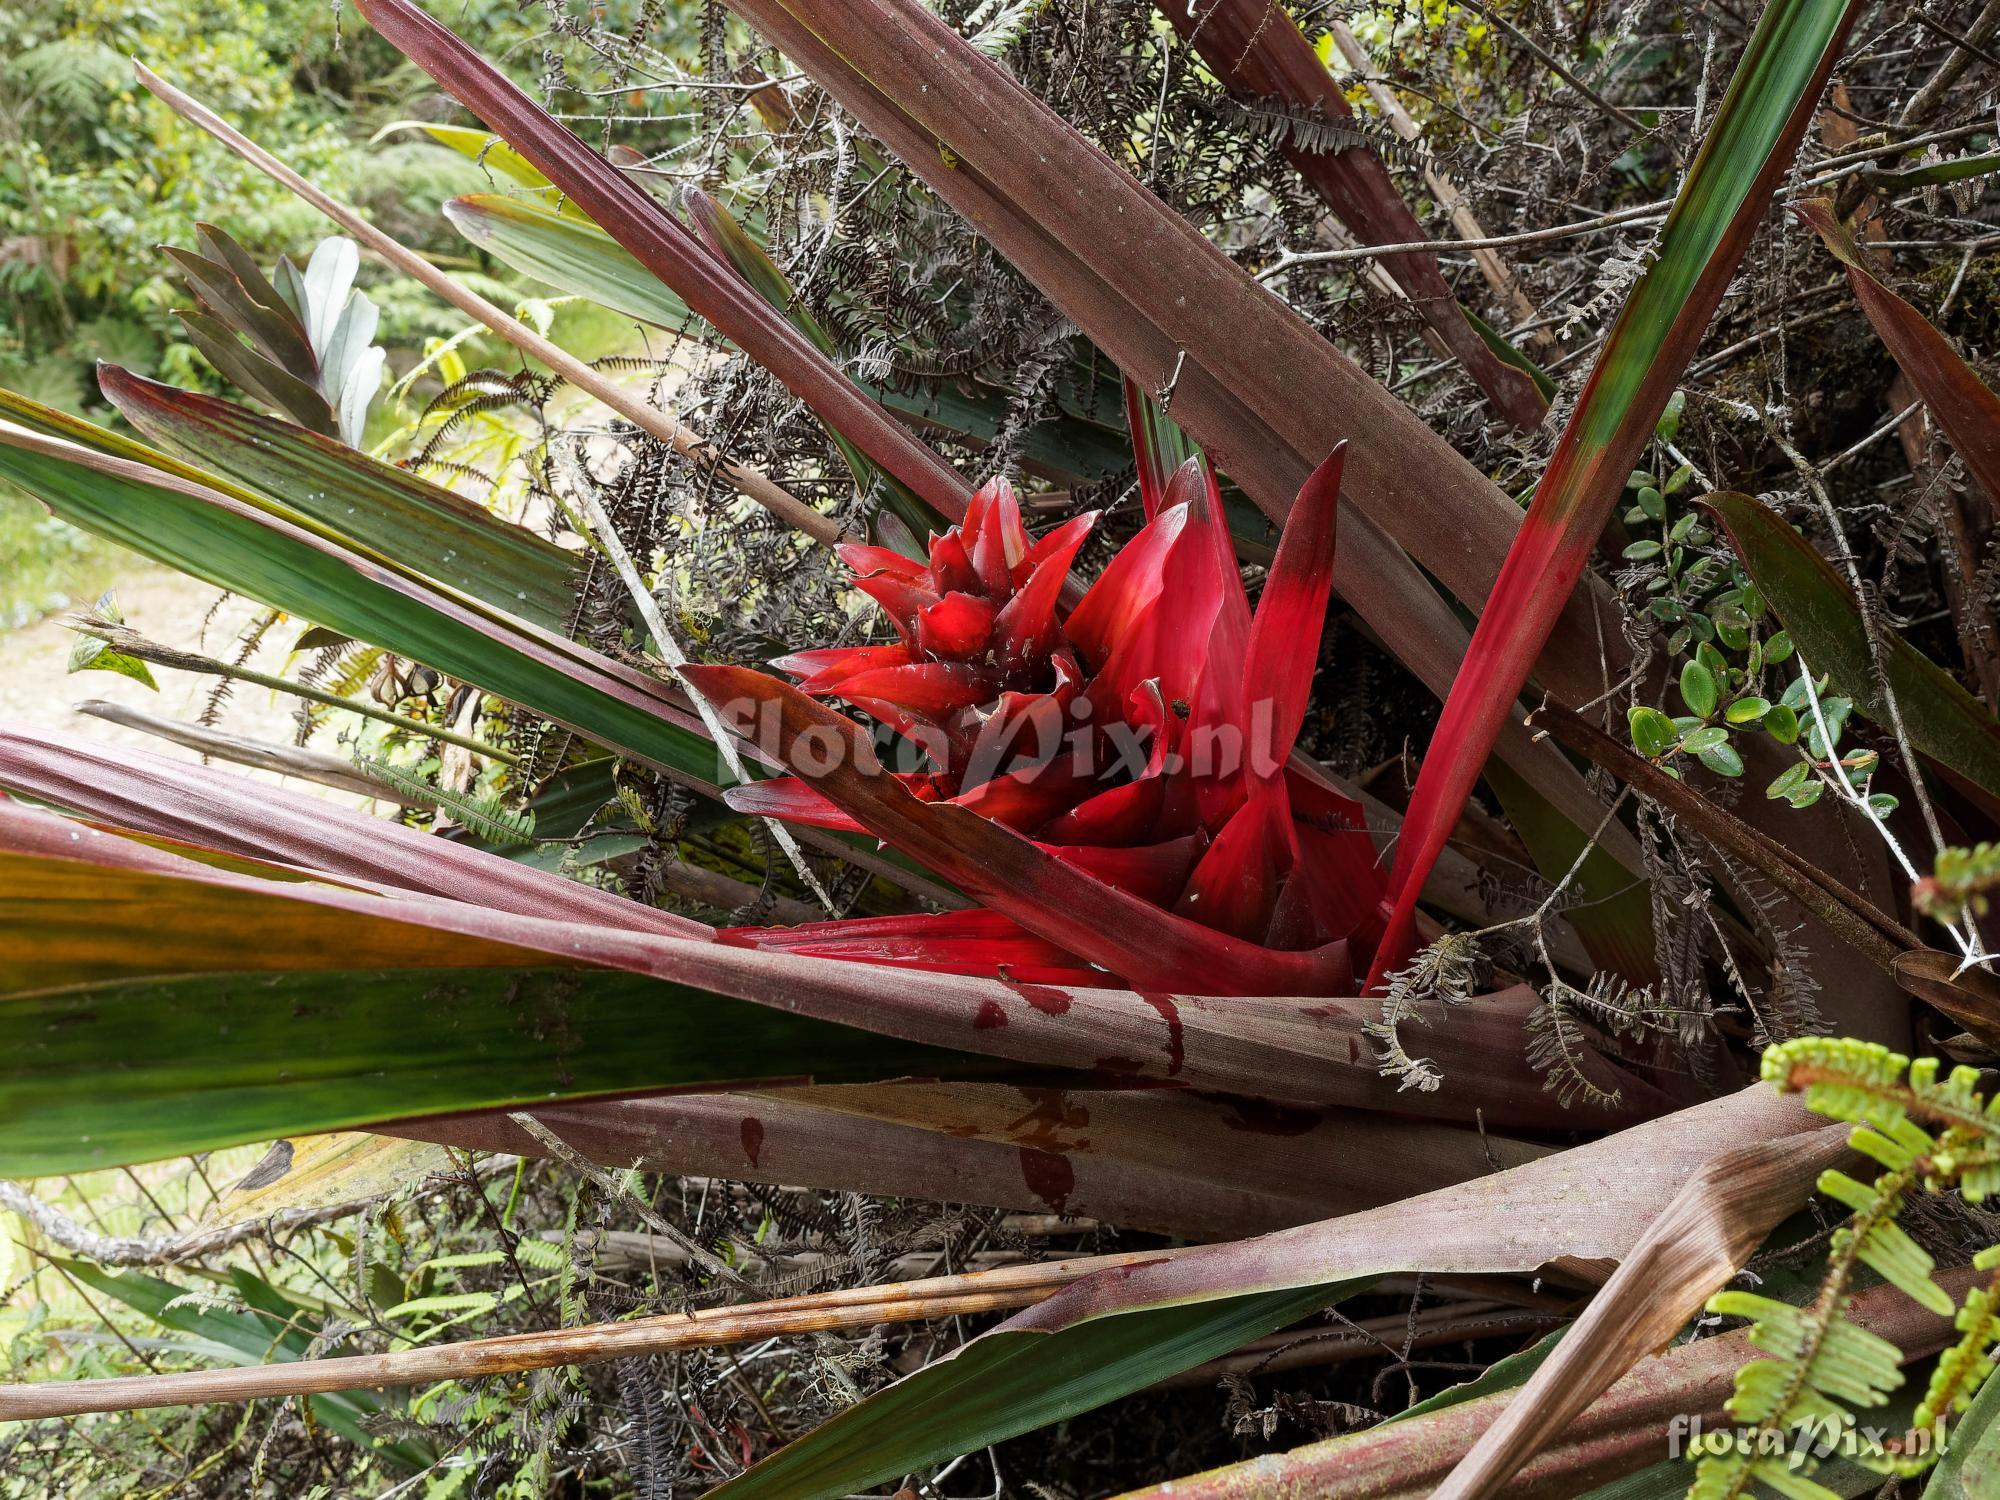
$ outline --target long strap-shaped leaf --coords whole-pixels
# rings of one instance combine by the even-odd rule
[[[1314,1003],[1093,990],[935,974],[901,974],[890,984],[877,968],[519,915],[458,902],[368,888],[263,879],[198,863],[77,824],[0,803],[0,848],[38,865],[67,860],[76,866],[62,889],[10,876],[0,959],[0,991],[219,969],[281,971],[352,967],[360,956],[393,952],[402,966],[593,964],[916,1043],[1044,1068],[1065,1068],[1124,1085],[1145,1081],[1304,1105],[1340,1104],[1466,1118],[1474,1108],[1499,1127],[1574,1125],[1579,1114],[1561,1110],[1526,1069],[1493,1064],[1518,1046],[1519,1029],[1537,1001],[1525,988],[1487,997],[1432,1049],[1441,1067],[1467,1081],[1459,1092],[1401,1096],[1376,1073],[1364,1026],[1375,1010],[1367,1001],[1333,998]],[[150,909],[139,926],[102,923],[87,879],[142,887],[180,917]],[[1610,1112],[1592,1111],[1591,1124],[1644,1116],[1655,1106],[1643,1084],[1613,1072],[1604,1081],[1626,1087],[1629,1102]],[[265,1093],[263,1137],[308,1127],[286,1115],[292,1101],[276,1089]],[[227,1037],[205,1032],[189,1041],[198,1050],[220,1047]],[[258,1090],[269,1090],[269,1072],[253,1071]],[[255,938],[258,923],[276,934],[267,944]],[[316,934],[309,943],[286,936],[296,928]]]
[[[1503,1167],[1534,1158],[1543,1149],[1504,1136],[1353,1111],[1285,1108],[1169,1090],[1105,1090],[956,1082],[901,1082],[576,1103],[534,1110],[535,1117],[569,1149],[606,1166],[920,1198],[1078,1215],[1210,1242],[1289,1227],[1482,1175],[1493,1168],[1481,1145],[1491,1141]],[[390,1133],[469,1149],[543,1154],[547,1151],[503,1110],[389,1125]]]
[[[701,316],[780,379],[832,427],[943,514],[956,518],[963,510],[968,487],[940,459],[858,389],[788,322],[630,179],[553,118],[483,57],[407,0],[357,0],[363,16],[395,46],[494,129]]]
[[[722,780],[715,746],[700,723],[661,683],[526,622],[507,618],[430,581],[401,571],[390,560],[308,530],[275,507],[262,508],[184,475],[187,466],[121,457],[109,433],[88,448],[0,422],[0,473],[34,494],[65,520],[184,572],[473,682],[709,792]]]
[[[1479,1273],[1533,1270],[1567,1257],[1616,1260],[1626,1255],[1694,1171],[1744,1140],[1791,1136],[1819,1125],[1800,1108],[1757,1087],[1550,1158],[1376,1210],[1232,1245],[1205,1247],[1084,1281],[835,1418],[711,1493],[727,1500],[816,1500],[848,1493],[1116,1399],[1335,1299],[1367,1278],[1415,1270]]]
[[[1272,99],[1306,113],[1323,113],[1335,121],[1352,121],[1353,113],[1329,72],[1288,12],[1275,0],[1207,0],[1196,4],[1167,2],[1158,8],[1200,52],[1203,59],[1231,91]],[[1522,429],[1536,428],[1549,409],[1530,376],[1499,358],[1468,318],[1430,251],[1407,251],[1382,257],[1382,263],[1409,298],[1418,315],[1455,356],[1505,420]],[[1317,149],[1288,135],[1283,147],[1287,159],[1361,242],[1381,245],[1416,244],[1429,237],[1395,187],[1379,154],[1365,146]]]
[[[1849,1155],[1846,1127],[1833,1124],[1807,1137],[1757,1143],[1721,1154],[1704,1164],[1657,1218],[1586,1311],[1527,1382],[1520,1399],[1484,1434],[1432,1500],[1485,1500],[1499,1491],[1531,1457],[1566,1429],[1569,1423],[1646,1355],[1665,1345],[1698,1313],[1708,1296],[1729,1282],[1771,1231],[1808,1199],[1820,1171]]]
[[[1371,986],[1404,962],[1414,941],[1413,917],[1424,878],[1451,830],[1591,554],[1608,515],[1736,269],[1809,120],[1857,10],[1853,0],[1771,0],[1747,46],[1730,87],[1662,229],[1657,253],[1620,310],[1486,606],[1424,762],[1393,868],[1387,933],[1378,951]]]
[[[578,214],[568,213],[529,198],[483,192],[451,199],[442,206],[445,217],[465,238],[506,265],[567,292],[587,297],[605,308],[663,327],[678,328],[694,317],[692,310],[604,231]]]
[[[310,796],[194,764],[62,734],[21,727],[0,729],[0,786],[135,832],[353,880],[364,880],[522,915],[570,920],[705,941],[712,931],[696,922],[533,867]]]
[[[2000,397],[1986,386],[1930,321],[1882,282],[1827,199],[1806,199],[1796,210],[1846,269],[1848,281],[1866,316],[1988,497],[1989,503],[2000,511]]]
[[[97,376],[102,393],[141,434],[382,554],[409,563],[427,576],[544,628],[561,632],[574,611],[581,558],[441,487],[331,439],[220,399],[149,380],[115,365],[102,365]]]

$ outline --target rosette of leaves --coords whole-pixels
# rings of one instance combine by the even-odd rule
[[[374,342],[379,313],[373,302],[355,286],[360,251],[351,240],[335,236],[319,242],[303,270],[283,255],[269,278],[237,242],[213,225],[197,225],[197,251],[167,247],[165,252],[181,270],[198,307],[176,311],[190,339],[220,374],[255,399],[309,430],[359,447],[370,405],[380,383],[387,352]]]

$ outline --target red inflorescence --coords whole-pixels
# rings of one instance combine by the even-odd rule
[[[839,553],[896,629],[895,643],[805,651],[774,662],[812,696],[845,700],[924,752],[923,766],[900,777],[921,800],[953,802],[1006,826],[1101,880],[1204,926],[1271,949],[1295,951],[1346,941],[1358,961],[1374,942],[1382,880],[1360,808],[1291,754],[1305,715],[1330,585],[1339,454],[1300,493],[1254,616],[1241,579],[1214,476],[1202,459],[1189,460],[1164,487],[1142,485],[1148,521],[1067,613],[1062,602],[1071,564],[1098,520],[1092,512],[1031,539],[1010,485],[995,480],[973,496],[961,525],[931,539],[927,564],[882,547],[848,544]],[[1110,983],[1117,980],[990,910],[728,930],[725,940],[804,953],[1033,982]],[[807,781],[789,776],[733,790],[728,800],[740,810],[843,831],[860,827]]]

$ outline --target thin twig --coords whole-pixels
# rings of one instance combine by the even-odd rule
[[[945,1318],[1029,1306],[1094,1273],[1172,1256],[1176,1252],[1152,1250],[1014,1267],[617,1322],[522,1333],[373,1355],[355,1355],[158,1375],[0,1385],[0,1422],[429,1383],[739,1344],[762,1339]]]

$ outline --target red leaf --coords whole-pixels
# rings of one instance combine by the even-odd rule
[[[790,822],[837,832],[861,833],[866,831],[852,817],[838,808],[802,778],[784,775],[723,790],[723,801],[734,811],[752,816],[780,818]]]
[[[801,690],[813,693],[831,692],[845,679],[862,671],[910,664],[916,660],[909,647],[899,645],[870,645],[872,646],[820,648],[793,653],[772,660],[769,665],[799,679]]]
[[[1660,233],[1658,249],[1620,309],[1504,562],[1439,719],[1397,847],[1383,940],[1373,960],[1369,988],[1376,991],[1407,958],[1415,942],[1414,919],[1419,894],[1528,678],[1588,563],[1603,526],[1765,214],[1775,185],[1788,169],[1860,6],[1840,4],[1767,8]]]
[[[1296,850],[1280,782],[1258,783],[1242,806],[1229,818],[1198,864],[1174,910],[1217,929],[1259,944],[1265,941],[1278,900],[1280,885],[1289,871]]]
[[[738,667],[707,665],[684,668],[684,678],[738,725],[769,730],[775,752],[876,836],[957,885],[975,900],[1018,921],[1023,927],[1143,989],[1184,989],[1191,974],[1220,994],[1331,994],[1347,966],[1344,944],[1311,953],[1276,953],[1225,936],[1159,910],[1049,855],[1018,835],[957,806],[921,803],[882,769],[860,727],[774,678]]]
[[[1101,985],[1106,976],[1060,948],[1022,929],[1018,924],[994,911],[974,909],[956,912],[833,921],[782,928],[745,927],[719,930],[718,939],[735,945],[811,957],[967,975],[993,976],[1019,983]],[[1006,1024],[1004,1011],[992,1003],[986,1027],[975,1017],[974,1028],[989,1029]]]
[[[1289,757],[1307,710],[1330,593],[1335,551],[1336,512],[1346,443],[1338,444],[1307,481],[1289,515],[1250,629],[1244,657],[1243,687],[1246,764],[1253,778],[1273,780]]]
[[[1873,272],[1828,199],[1804,199],[1795,209],[1847,269],[1848,280],[1872,327],[1891,353],[1997,511],[2000,511],[2000,398],[1984,384],[1939,331],[1913,306],[1890,290]]]
[[[1005,671],[1036,663],[1053,651],[1064,635],[1057,617],[1057,607],[1071,563],[1093,527],[1099,513],[1093,511],[1076,517],[1051,532],[1031,549],[1024,563],[1032,570],[1016,593],[1001,610],[994,628],[999,665]]]
[[[1183,889],[1205,845],[1206,839],[1198,833],[1158,843],[1123,847],[1040,843],[1045,851],[1115,887],[1159,907],[1169,907]]]
[[[844,678],[839,685],[839,695],[853,702],[889,703],[934,722],[958,710],[983,702],[992,689],[989,681],[974,668],[955,662],[923,661],[909,664],[866,669]]]
[[[1161,595],[1166,565],[1189,521],[1185,507],[1176,507],[1162,512],[1119,550],[1068,618],[1064,629],[1088,669],[1101,668],[1117,642],[1124,638]]]
[[[917,644],[920,649],[939,657],[956,658],[975,657],[983,653],[994,631],[997,610],[994,605],[982,597],[952,591],[919,613],[917,624]]]

